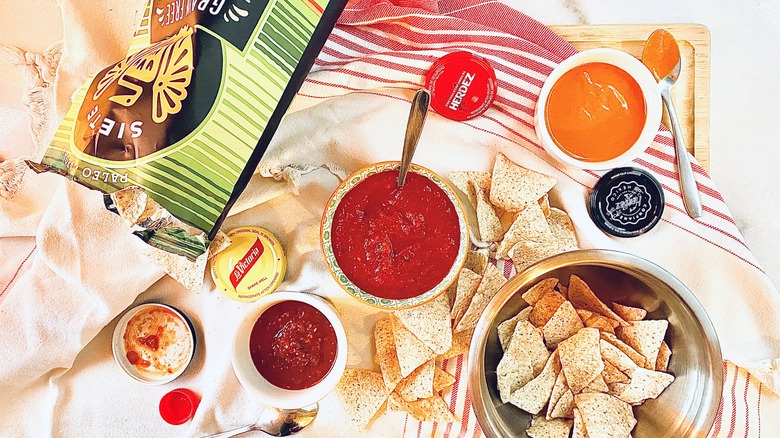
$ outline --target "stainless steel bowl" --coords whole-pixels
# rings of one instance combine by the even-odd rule
[[[496,326],[527,306],[520,295],[542,278],[556,277],[567,283],[571,273],[580,276],[605,303],[616,302],[649,310],[647,319],[667,319],[669,323],[666,340],[673,351],[668,369],[676,379],[657,399],[649,400],[634,410],[638,422],[633,432],[634,438],[687,437],[706,437],[714,421],[722,391],[722,356],[714,328],[703,308],[693,294],[673,275],[649,261],[626,253],[604,250],[582,250],[557,255],[537,263],[509,280],[491,301],[477,324],[468,357],[469,375],[468,385],[474,410],[480,425],[487,437],[526,437],[525,431],[530,425],[531,416],[513,405],[501,403],[497,387],[496,369],[503,352],[499,344]]]

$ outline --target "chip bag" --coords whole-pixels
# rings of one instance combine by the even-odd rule
[[[346,0],[150,0],[126,57],[89,78],[76,92],[71,106],[40,162],[26,163],[37,172],[55,172],[106,194],[106,206],[136,224],[135,234],[154,247],[194,260],[205,252],[229,210],[248,183],[283,116],[346,4]]]

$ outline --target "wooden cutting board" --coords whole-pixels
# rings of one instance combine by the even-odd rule
[[[708,28],[699,24],[621,24],[617,25],[558,25],[549,27],[580,50],[602,47],[612,48],[624,51],[640,59],[645,41],[654,30],[662,28],[671,32],[677,40],[681,51],[682,65],[680,77],[672,90],[672,98],[680,120],[686,146],[705,169],[709,170],[710,147],[709,130],[709,78],[710,36]],[[668,116],[664,110],[664,124],[669,127]]]

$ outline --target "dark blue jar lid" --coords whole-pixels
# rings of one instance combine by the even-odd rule
[[[597,226],[607,233],[619,237],[635,237],[645,233],[653,228],[661,218],[664,208],[664,197],[662,188],[658,181],[648,172],[638,168],[623,167],[614,169],[607,173],[598,181],[590,195],[590,215]]]

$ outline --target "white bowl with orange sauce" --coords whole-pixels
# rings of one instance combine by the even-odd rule
[[[658,85],[651,73],[639,60],[624,52],[612,49],[598,48],[581,52],[561,62],[550,74],[542,87],[535,112],[535,129],[541,144],[547,152],[559,161],[584,169],[600,170],[614,168],[635,159],[651,144],[661,123],[662,107]]]

